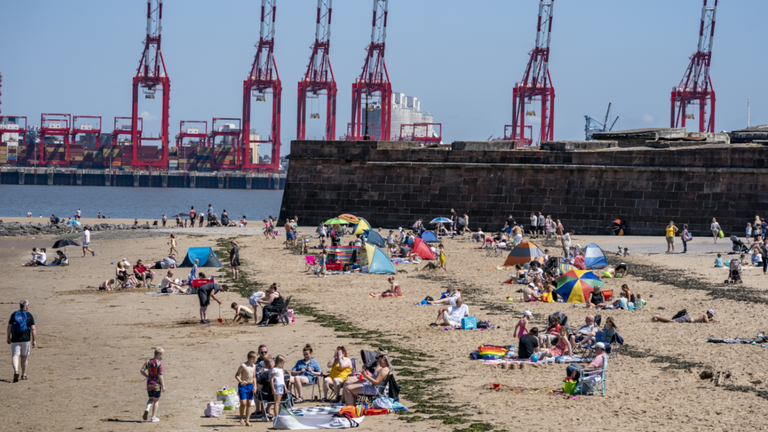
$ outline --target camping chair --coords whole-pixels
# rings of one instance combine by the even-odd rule
[[[332,383],[329,388],[331,399],[340,399],[343,389],[345,381],[343,381],[339,387],[339,391],[340,392],[336,393],[335,387]],[[350,358],[352,367],[352,371],[349,376],[356,376],[358,373],[356,366],[356,358]],[[330,375],[327,374],[320,375],[323,380]]]
[[[290,302],[292,298],[292,295],[286,299],[284,303],[284,307],[278,312],[264,311],[264,314],[266,314],[266,325],[269,325],[273,318],[276,318],[276,322],[282,322],[285,326],[291,321],[287,314],[287,310]]]
[[[607,389],[607,376],[606,372],[607,368],[607,359],[603,359],[602,367],[598,370],[589,370],[581,369],[579,372],[579,376],[577,385],[578,393],[584,395],[591,391],[596,395],[605,396]]]
[[[262,388],[255,391],[255,397],[260,401],[261,407],[260,413],[255,410],[253,414],[258,416],[260,414],[262,419],[266,418],[269,419],[273,418],[268,415],[268,405],[274,405],[275,401],[271,386],[269,383],[269,377],[265,380],[260,380],[261,382]],[[283,398],[280,403],[281,407],[277,411],[278,415],[282,407],[290,411],[293,407],[293,397],[291,393],[286,391]],[[284,375],[285,383],[284,383],[286,390],[287,388],[289,374],[285,373]]]
[[[613,355],[614,357],[618,357],[621,349],[624,344],[624,339],[617,333],[615,333],[613,339],[607,347],[609,348],[608,353]]]
[[[371,406],[374,400],[383,397],[388,397],[389,391],[390,383],[394,377],[394,371],[392,368],[387,378],[383,382],[373,388],[377,394],[373,395],[368,395],[362,394],[357,396],[355,404],[357,406],[367,403]]]
[[[305,264],[306,266],[305,271],[311,271],[309,270],[317,271],[319,268],[319,264],[317,261],[317,256],[315,255],[306,255],[305,258]]]

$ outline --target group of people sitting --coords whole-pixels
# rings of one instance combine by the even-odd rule
[[[64,266],[69,265],[68,259],[62,250],[57,250],[55,257],[49,264],[47,257],[47,252],[46,248],[40,248],[39,251],[37,247],[33,248],[31,253],[32,257],[30,261],[21,264],[22,267],[51,266]]]
[[[589,315],[585,318],[585,324],[574,331],[570,330],[560,322],[562,318],[557,314],[553,314],[549,319],[549,324],[545,332],[540,332],[537,327],[528,328],[533,314],[529,311],[525,311],[519,322],[515,326],[513,332],[519,339],[518,359],[532,359],[536,361],[545,359],[549,357],[573,356],[577,348],[584,348],[588,346],[596,346],[598,335],[601,331],[595,320],[595,316]],[[604,343],[611,344],[618,328],[613,317],[608,317],[600,335]]]

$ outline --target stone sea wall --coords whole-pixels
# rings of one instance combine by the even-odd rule
[[[410,227],[418,217],[427,221],[439,216],[448,216],[451,208],[470,216],[470,228],[491,231],[500,229],[509,213],[527,226],[530,212],[541,212],[562,220],[566,228],[582,234],[606,234],[613,219],[626,220],[629,234],[663,236],[666,224],[673,219],[680,229],[685,222],[696,236],[707,234],[712,217],[717,218],[727,235],[735,233],[743,236],[746,223],[757,216],[768,217],[768,148],[756,145],[707,145],[667,149],[635,148],[628,149],[610,148],[585,151],[551,151],[518,149],[465,143],[448,148],[420,148],[405,142],[294,141],[291,146],[290,163],[281,210],[281,218],[299,215],[302,225],[315,224],[342,213],[352,213],[366,218],[376,227]]]
[[[54,225],[40,223],[24,222],[26,223],[12,222],[8,223],[0,222],[0,237],[11,236],[53,235],[61,235],[77,233],[82,233],[84,226],[76,226],[60,224]],[[89,224],[89,229],[93,232],[117,230],[140,230],[157,229],[160,227],[150,225],[146,223],[138,225],[118,224],[99,223],[95,224]]]

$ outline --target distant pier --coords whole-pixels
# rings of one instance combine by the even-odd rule
[[[2,167],[0,171],[0,184],[9,185],[99,186],[177,188],[231,189],[281,190],[285,187],[286,175],[270,173],[220,172],[150,171],[108,170],[102,169],[44,168]]]

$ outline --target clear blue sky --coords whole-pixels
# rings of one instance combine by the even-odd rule
[[[671,88],[679,82],[696,47],[702,0],[647,0],[641,1],[555,0],[550,69],[556,92],[555,139],[582,139],[585,113],[601,119],[610,100],[619,119],[618,129],[668,126]],[[534,40],[538,1],[390,0],[386,59],[394,90],[418,97],[443,127],[444,141],[483,139],[502,134],[504,125],[511,122],[512,85],[521,78]],[[105,129],[111,129],[113,116],[130,116],[131,80],[140,59],[145,30],[145,0],[118,1],[90,0],[68,1],[4,1],[0,7],[0,71],[3,76],[2,114],[27,116],[37,125],[41,112],[104,116]],[[260,1],[165,0],[162,50],[172,82],[170,136],[178,132],[179,121],[241,116],[242,85],[252,62],[258,37]],[[768,122],[768,26],[763,22],[768,14],[768,2],[760,0],[723,0],[719,6],[711,73],[717,96],[717,131],[746,127],[747,96],[752,98],[752,125]],[[296,130],[296,85],[306,69],[314,34],[315,0],[283,0],[278,2],[275,55],[283,86],[282,122],[284,154]],[[331,58],[339,90],[336,135],[342,134],[350,117],[351,83],[360,72],[370,36],[371,0],[334,0]],[[270,103],[254,103],[255,128],[264,134],[268,132]],[[158,116],[161,100],[141,101],[141,110]],[[308,120],[308,136],[321,136],[324,120]],[[157,134],[160,120],[148,121],[146,129]]]

